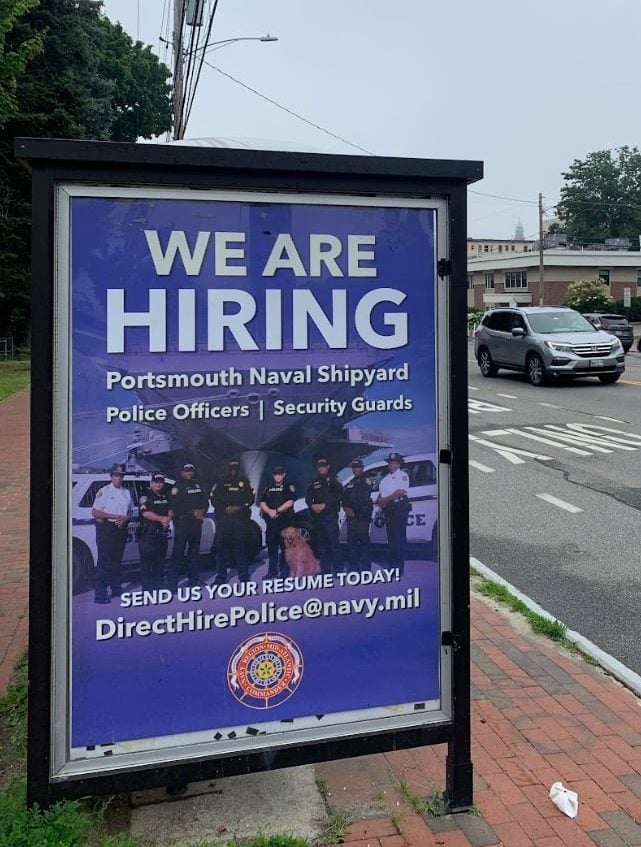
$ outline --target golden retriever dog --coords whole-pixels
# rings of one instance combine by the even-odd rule
[[[281,535],[284,541],[285,549],[285,556],[289,569],[290,576],[295,578],[320,574],[321,570],[320,562],[315,557],[310,547],[302,537],[299,530],[293,527],[288,527],[282,530]]]

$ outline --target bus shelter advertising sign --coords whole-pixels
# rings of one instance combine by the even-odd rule
[[[288,193],[214,187],[194,190],[158,185],[108,186],[61,180],[55,186],[54,288],[52,713],[50,780],[72,781],[177,763],[230,757],[451,722],[452,666],[443,633],[451,629],[450,466],[440,458],[450,443],[447,358],[447,291],[436,270],[448,250],[447,199],[314,192]]]

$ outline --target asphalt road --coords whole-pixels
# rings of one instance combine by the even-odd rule
[[[568,626],[577,631],[641,675],[641,354],[631,351],[626,357],[626,373],[616,385],[603,385],[594,378],[535,389],[523,376],[502,371],[494,378],[482,378],[470,347],[469,411],[470,439],[470,552]]]

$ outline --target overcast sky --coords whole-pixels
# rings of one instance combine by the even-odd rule
[[[325,0],[314,3],[298,0],[219,0],[212,40],[273,34],[280,40],[276,43],[238,42],[211,52],[207,59],[232,76],[317,125],[370,152],[383,155],[483,160],[486,178],[471,187],[468,232],[473,237],[511,238],[520,217],[526,238],[537,236],[537,193],[542,192],[551,217],[563,182],[561,174],[576,159],[596,150],[640,145],[641,131],[639,40],[641,36],[641,0],[440,0]],[[212,69],[205,66],[186,136],[264,138],[331,152],[354,153],[358,151],[295,118]],[[167,22],[172,0],[104,0],[104,12],[170,62],[172,58],[158,36],[171,37]]]

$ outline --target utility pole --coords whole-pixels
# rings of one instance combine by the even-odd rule
[[[183,46],[182,36],[183,24],[185,16],[185,0],[174,0],[173,58],[173,135],[174,141],[183,138],[184,131],[183,124]]]
[[[539,192],[538,199],[539,223],[539,304],[544,306],[545,300],[545,291],[544,248],[543,217],[543,194]]]

